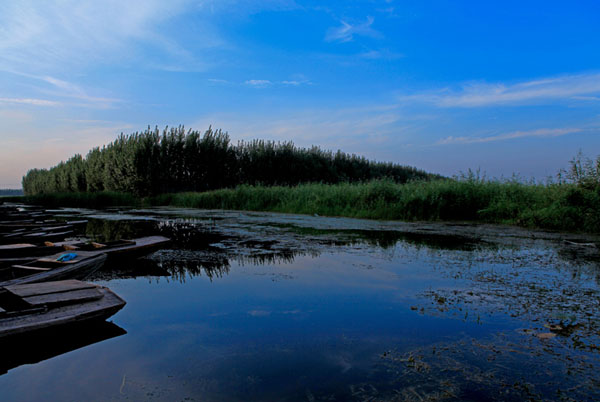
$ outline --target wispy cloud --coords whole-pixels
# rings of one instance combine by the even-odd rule
[[[62,104],[59,102],[42,99],[22,98],[0,98],[0,103],[19,104],[23,104],[37,106],[59,106]]]
[[[89,1],[84,2],[72,0],[38,2],[33,0],[15,2],[1,2],[0,7],[0,64],[5,67],[11,67],[25,71],[57,70],[67,65],[72,66],[91,65],[99,63],[118,61],[125,64],[141,54],[133,44],[144,44],[178,59],[189,57],[189,53],[174,41],[162,34],[160,28],[162,23],[184,12],[192,3],[188,0],[174,0],[167,3],[157,0],[150,0],[142,2],[127,2],[111,0],[101,2]]]
[[[302,74],[295,74],[290,78],[292,79],[281,81],[281,84],[285,86],[294,86],[309,85],[313,85],[312,81]]]
[[[349,42],[354,40],[354,36],[365,36],[374,38],[378,38],[382,37],[382,34],[372,28],[374,17],[368,16],[365,22],[362,23],[352,24],[345,21],[340,21],[342,25],[337,27],[330,28],[326,33],[325,40],[329,42]]]
[[[358,54],[358,57],[365,59],[374,60],[380,59],[391,60],[399,59],[404,57],[404,55],[400,53],[393,52],[386,49],[380,50],[369,50]]]
[[[266,87],[272,85],[272,83],[270,80],[260,79],[253,79],[245,81],[245,84],[251,86],[255,87],[260,88]]]
[[[209,80],[208,78],[208,82],[212,84],[227,84],[231,83],[227,80],[223,79],[210,78]]]
[[[116,103],[123,103],[121,99],[90,95],[87,90],[76,84],[47,75],[43,76],[21,72],[17,72],[8,70],[3,72],[25,77],[39,83],[43,83],[45,86],[37,89],[40,94],[48,95],[55,98],[60,98],[61,102],[48,100],[39,104],[50,105],[51,102],[54,106],[61,104],[76,106],[90,106],[103,109],[110,108]],[[78,101],[74,104],[72,101],[68,102],[63,102],[64,98],[74,99]]]
[[[229,81],[230,80],[212,78],[207,80],[210,84],[219,85],[238,85],[249,86],[255,88],[282,87],[291,86],[295,87],[305,85],[312,85],[311,81],[300,74],[301,75],[294,75],[293,79],[278,81],[274,80],[260,79],[252,79],[241,82]]]
[[[432,103],[441,107],[462,107],[466,108],[516,104],[539,103],[560,100],[581,100],[582,96],[600,93],[600,73],[590,73],[588,74],[566,75],[558,77],[540,79],[511,84],[499,83],[492,84],[484,83],[469,83],[456,90],[446,88],[435,92],[422,93],[405,96],[401,96],[399,100],[412,102],[417,101]],[[591,100],[587,96],[585,100]]]
[[[387,142],[387,148],[390,142],[405,144],[405,134],[422,123],[424,116],[404,113],[392,107],[375,105],[341,108],[329,107],[321,109],[296,109],[269,115],[257,114],[244,115],[240,114],[216,114],[193,121],[192,127],[206,127],[210,124],[228,131],[234,140],[250,140],[256,138],[268,139],[280,141],[291,140],[300,146],[309,146],[317,144],[326,148],[335,149],[343,148],[347,152],[367,153]]]
[[[563,136],[569,134],[578,133],[584,131],[582,128],[561,128],[555,129],[543,128],[539,129],[526,131],[518,131],[485,137],[465,137],[467,136],[456,137],[450,136],[440,140],[436,143],[437,145],[458,144],[466,144],[485,143],[510,140],[527,137],[554,137]]]

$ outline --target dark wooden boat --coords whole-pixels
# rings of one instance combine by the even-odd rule
[[[57,242],[57,243],[48,242],[41,246],[37,246],[31,243],[18,243],[14,244],[0,245],[0,273],[1,268],[16,264],[21,265],[25,263],[30,262],[42,256],[47,256],[67,251],[72,251],[88,257],[104,253],[107,254],[109,260],[126,259],[131,259],[145,255],[159,248],[169,242],[171,239],[161,236],[150,236],[129,240],[122,240],[110,242],[96,243],[98,242],[86,243],[74,241]]]
[[[146,254],[169,242],[169,238],[161,236],[150,236],[129,240],[121,240],[109,242],[92,242],[88,243],[75,241],[54,242],[47,242],[39,246],[32,243],[19,243],[0,245],[0,263],[4,260],[16,259],[21,260],[28,257],[31,261],[36,257],[54,254],[65,251],[85,252],[87,256],[94,254],[104,253],[111,257],[125,257],[129,258]]]
[[[50,242],[41,246],[30,243],[20,243],[0,245],[0,260],[13,258],[34,257],[49,255],[58,253],[64,250],[64,247]]]
[[[0,338],[67,324],[92,320],[103,320],[113,315],[125,305],[125,301],[107,288],[94,284],[73,280],[67,280],[32,284],[16,285],[0,287]]]
[[[48,221],[38,222],[40,221],[27,220],[29,221],[0,222],[0,230],[14,230],[18,229],[31,230],[49,230],[53,228],[57,228],[63,226],[71,227],[78,225],[83,225],[87,224],[88,220],[68,221],[64,222]]]
[[[130,240],[121,240],[110,242],[105,242],[101,243],[97,242],[86,243],[64,244],[65,250],[73,250],[77,253],[85,253],[85,255],[91,255],[101,253],[105,253],[111,259],[140,257],[147,254],[170,242],[169,238],[162,236],[149,236]]]
[[[62,226],[50,228],[39,228],[35,230],[15,230],[9,233],[5,233],[0,236],[0,243],[4,244],[30,242],[59,241],[63,240],[68,236],[74,233],[74,229],[73,226],[67,225],[62,225]]]
[[[105,254],[99,253],[89,255],[77,253],[77,257],[69,261],[62,262],[57,260],[61,254],[35,260],[21,264],[14,264],[4,268],[0,268],[0,286],[9,286],[19,284],[35,283],[47,281],[52,281],[71,278],[80,279],[84,279],[88,276],[102,267],[107,258]]]

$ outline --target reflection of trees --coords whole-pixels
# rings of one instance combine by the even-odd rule
[[[87,227],[86,225],[85,232],[86,236],[97,241],[113,241],[123,239],[129,239],[156,234],[156,222],[152,221],[132,220],[108,220],[92,218],[88,218]]]
[[[230,265],[228,258],[223,255],[212,255],[197,259],[185,258],[166,258],[162,256],[156,261],[157,265],[169,273],[172,278],[180,282],[184,283],[188,277],[200,276],[204,274],[212,281],[213,278],[220,278],[229,273]]]
[[[174,279],[183,283],[188,278],[205,275],[212,281],[215,278],[221,278],[230,273],[231,261],[235,261],[238,265],[243,265],[290,264],[294,262],[295,257],[301,255],[309,255],[316,256],[318,253],[306,251],[290,250],[279,252],[273,252],[267,253],[263,252],[246,254],[242,249],[240,253],[231,253],[202,250],[161,250],[150,257],[158,267],[167,272]]]
[[[491,245],[475,238],[450,234],[405,232],[394,230],[372,230],[350,229],[322,229],[306,227],[302,227],[289,224],[273,224],[272,226],[301,235],[317,238],[321,244],[336,246],[349,246],[366,244],[372,246],[388,249],[395,246],[400,242],[408,243],[418,248],[425,247],[433,249],[448,250],[458,250],[471,251],[483,245],[487,246]]]
[[[207,223],[196,220],[189,220],[177,219],[175,220],[167,220],[161,221],[156,224],[156,229],[162,235],[171,239],[172,244],[176,245],[178,249],[201,250],[210,248],[212,244],[218,243],[228,238],[217,230],[208,222]]]
[[[300,255],[304,255],[307,253],[302,253],[298,251],[293,251],[289,250],[291,251],[287,251],[272,253],[266,253],[250,255],[240,255],[235,257],[235,261],[240,265],[254,265],[281,264],[289,264],[293,263],[296,256]]]

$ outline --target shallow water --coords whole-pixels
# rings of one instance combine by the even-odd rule
[[[153,233],[173,237],[172,244],[139,261],[113,263],[91,280],[111,288],[128,302],[124,309],[110,319],[115,324],[107,328],[80,328],[29,338],[10,350],[46,343],[57,354],[7,363],[0,381],[1,400],[291,400],[595,400],[600,399],[600,298],[598,261],[586,246],[567,247],[558,235],[460,225],[418,225],[290,215],[173,209],[153,210],[65,211],[90,219],[83,235],[104,241]]]

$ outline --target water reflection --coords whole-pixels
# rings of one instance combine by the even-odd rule
[[[146,236],[149,233],[156,233],[156,222],[152,221],[138,220],[140,221],[126,220],[110,220],[95,218],[88,218],[88,222],[85,228],[85,236],[95,241],[106,242],[124,239],[129,239]]]
[[[124,329],[111,322],[102,321],[98,322],[71,324],[51,329],[41,330],[31,333],[14,336],[0,340],[0,348],[2,355],[0,362],[0,375],[5,374],[12,369],[27,364],[33,364],[100,342],[123,335],[127,333]]]
[[[260,221],[261,217],[223,211],[214,220],[206,215],[191,219],[145,211],[92,221],[86,233],[108,240],[156,234],[174,238],[173,244],[140,260],[124,263],[114,262],[98,277],[129,302],[117,319],[130,333],[111,344],[99,346],[100,354],[77,352],[35,371],[22,370],[3,382],[9,398],[27,389],[30,381],[53,383],[59,370],[65,384],[79,377],[56,368],[95,366],[86,376],[107,387],[89,385],[98,399],[307,400],[494,400],[553,399],[594,400],[598,395],[600,364],[600,318],[597,307],[600,296],[597,264],[552,242],[526,238],[507,243],[500,236],[479,240],[469,226],[459,234],[434,231],[374,230],[378,223],[367,223],[361,228],[326,224],[312,228],[302,220],[318,223],[316,218],[290,217]],[[86,395],[81,386],[75,397]]]

